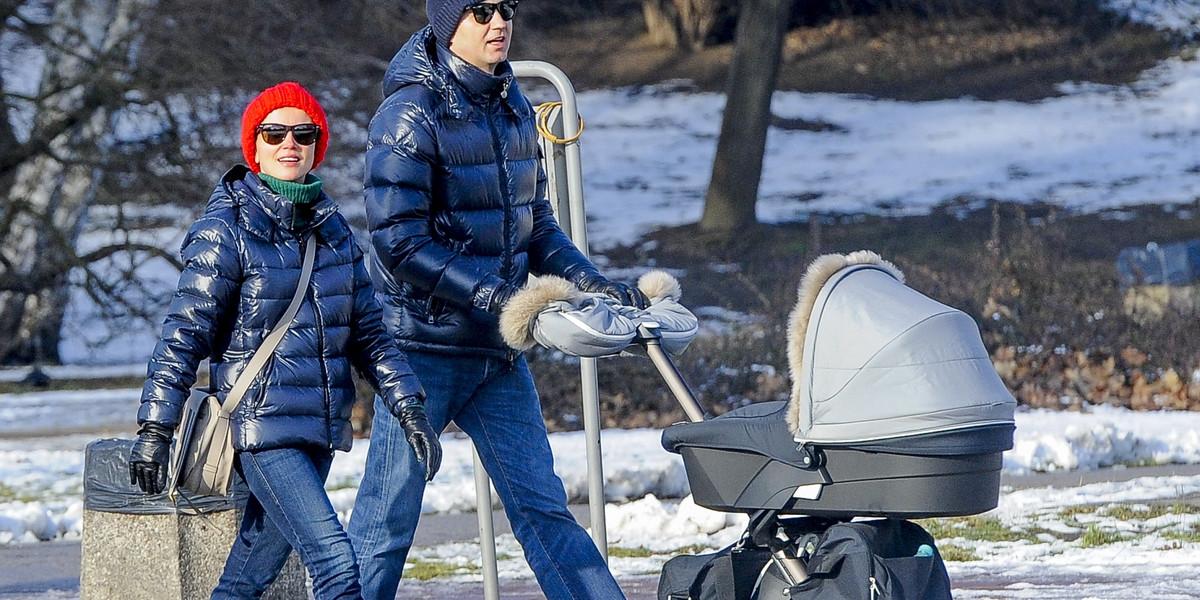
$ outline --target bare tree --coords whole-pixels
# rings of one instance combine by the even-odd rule
[[[713,168],[700,225],[706,231],[733,232],[756,222],[755,210],[770,117],[770,106],[777,79],[791,4],[790,0],[746,0],[742,3],[735,36],[735,46],[728,80],[726,100]]]
[[[0,60],[32,65],[2,72],[39,77],[26,89],[0,81],[4,101],[0,102],[0,331],[13,333],[0,339],[0,365],[57,360],[64,311],[72,291],[86,292],[109,330],[120,332],[132,320],[144,327],[160,319],[165,297],[139,270],[152,261],[164,260],[179,268],[176,250],[154,237],[154,230],[177,230],[199,211],[221,172],[241,160],[236,135],[240,110],[251,92],[284,80],[298,80],[319,93],[332,81],[322,99],[334,125],[334,142],[325,162],[353,164],[364,143],[353,135],[380,101],[378,83],[390,57],[411,32],[424,23],[424,10],[389,7],[365,0],[274,0],[246,3],[233,12],[225,0],[0,0]],[[186,210],[154,210],[157,205],[176,205]]]
[[[67,279],[71,271],[114,253],[113,247],[100,247],[83,256],[75,249],[95,198],[98,184],[111,143],[111,119],[116,108],[124,105],[133,62],[133,47],[141,16],[149,14],[150,0],[66,0],[53,3],[34,1],[4,4],[6,28],[24,50],[43,59],[40,82],[32,94],[5,92],[0,137],[7,141],[0,165],[3,201],[0,205],[0,330],[11,333],[0,340],[0,363],[56,360],[60,325],[69,297]],[[17,111],[30,115],[29,134],[22,139],[12,125]],[[128,239],[120,243],[124,251],[163,254],[157,247],[142,247]]]

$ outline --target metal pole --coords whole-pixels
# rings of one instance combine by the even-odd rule
[[[472,442],[473,469],[476,492],[476,501],[480,541],[484,594],[485,600],[499,600],[498,569],[494,530],[490,480],[482,463],[475,445]]]
[[[608,558],[606,529],[604,485],[600,432],[599,400],[596,359],[584,357],[581,361],[581,388],[588,472],[588,484],[591,537],[606,562]],[[563,139],[569,139],[578,134],[580,121],[574,88],[564,72],[553,65],[542,61],[518,61],[511,63],[517,77],[539,77],[552,83],[558,92],[562,103],[560,114]],[[564,144],[568,203],[568,234],[573,243],[588,257],[588,248],[583,194],[581,156],[578,141]]]

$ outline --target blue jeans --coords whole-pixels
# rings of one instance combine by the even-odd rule
[[[523,357],[512,363],[494,358],[451,356],[409,351],[408,359],[427,393],[425,408],[434,430],[441,431],[451,420],[471,437],[501,499],[515,534],[547,600],[614,600],[625,598],[590,537],[566,508],[567,499],[562,482],[553,470],[552,456],[534,382]],[[421,511],[425,471],[418,463],[397,420],[377,398],[370,445],[363,478],[348,529],[361,565],[364,597],[370,600],[394,600]]]
[[[313,592],[316,599],[361,599],[361,592],[357,562],[349,539],[323,487],[333,458],[332,451],[320,447],[270,449],[236,454],[239,468],[251,492],[237,537],[231,550],[218,585],[211,595],[212,600],[259,598],[281,570],[291,549],[295,548],[313,580]]]

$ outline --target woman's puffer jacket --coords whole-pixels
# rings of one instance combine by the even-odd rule
[[[231,419],[236,450],[247,450],[314,445],[348,451],[352,442],[351,413],[356,396],[350,368],[357,368],[391,406],[425,396],[405,357],[388,336],[366,271],[362,254],[335,202],[323,193],[315,202],[309,223],[297,230],[291,229],[293,205],[287,198],[273,193],[243,165],[228,171],[210,198],[206,210],[189,231],[181,248],[185,266],[151,359],[138,416],[139,424],[149,421],[175,428],[201,360],[211,357],[211,374],[222,400],[264,339],[282,316],[295,291],[302,267],[302,241],[313,235],[318,242],[315,266],[305,300],[272,357],[255,379]]]
[[[497,318],[486,310],[494,290],[505,283],[523,287],[530,273],[559,275],[569,280],[599,276],[595,268],[561,230],[544,195],[545,183],[532,107],[520,90],[507,62],[500,64],[494,76],[475,68],[432,41],[428,28],[418,33],[395,55],[383,81],[384,100],[371,121],[366,155],[365,196],[371,239],[370,272],[381,298],[388,327],[405,349],[440,352],[512,356],[499,334]]]

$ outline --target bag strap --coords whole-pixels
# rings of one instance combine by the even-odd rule
[[[295,317],[304,298],[314,268],[316,248],[315,235],[311,235],[305,243],[303,265],[295,293],[285,313],[253,355],[244,371],[240,375],[222,404],[221,411],[225,416],[231,415],[243,398],[257,374],[265,365],[284,336],[292,321]]]

